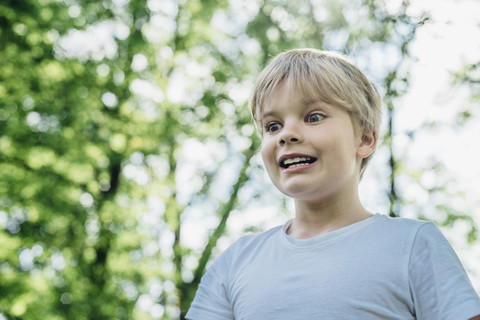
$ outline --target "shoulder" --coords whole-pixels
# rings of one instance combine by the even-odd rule
[[[376,214],[375,216],[381,224],[382,223],[383,223],[388,226],[404,228],[410,229],[415,228],[413,229],[418,228],[426,224],[432,224],[432,222],[428,221],[399,217],[391,217],[386,215],[380,214]]]
[[[390,217],[385,215],[377,214],[375,217],[377,221],[375,225],[376,228],[392,236],[398,236],[405,237],[407,236],[416,237],[418,233],[429,232],[433,230],[438,230],[432,222],[428,221],[418,220],[406,218],[396,217]]]
[[[253,233],[247,234],[239,238],[235,243],[237,245],[246,245],[260,241],[268,239],[274,236],[280,232],[282,232],[284,226],[283,225],[279,225],[263,232],[257,233]]]
[[[369,237],[382,238],[385,242],[406,243],[414,244],[413,243],[418,234],[423,232],[423,229],[431,230],[432,228],[436,228],[432,222],[412,219],[397,217],[391,217],[381,214],[376,214],[373,218],[373,223],[370,223],[369,227],[365,229],[366,236]]]
[[[447,240],[440,230],[433,222],[429,221],[419,220],[404,218],[393,218],[385,216],[383,219],[383,228],[392,235],[396,235],[410,238],[413,247],[429,247],[442,245],[450,249],[450,246]]]
[[[377,214],[373,218],[373,223],[371,223],[353,240],[358,241],[358,245],[363,244],[368,247],[372,254],[383,252],[385,258],[394,259],[402,259],[402,261],[408,261],[415,247],[422,246],[426,248],[423,239],[437,238],[442,236],[437,227],[432,222],[396,217],[390,217],[385,215]],[[366,241],[361,242],[362,238]]]
[[[257,255],[259,250],[262,250],[276,242],[281,234],[283,226],[281,225],[260,233],[251,233],[242,236],[231,244],[213,263],[209,268],[210,272],[215,272],[215,270],[226,270],[237,269],[239,261],[246,260]]]
[[[282,234],[283,226],[281,225],[260,233],[254,233],[245,235],[241,237],[237,240],[227,249],[225,253],[231,255],[238,255],[247,252],[252,252],[261,247],[266,246],[277,241],[277,237]]]

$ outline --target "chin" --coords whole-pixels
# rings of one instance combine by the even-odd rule
[[[278,188],[280,192],[289,197],[295,199],[302,200],[306,198],[312,198],[312,194],[319,194],[319,192],[317,191],[310,190],[304,186],[301,186],[297,185],[295,186],[290,186],[287,188]],[[313,197],[317,198],[317,195]]]

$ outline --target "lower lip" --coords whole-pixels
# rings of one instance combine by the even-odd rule
[[[297,166],[295,167],[285,168],[281,168],[281,171],[285,173],[294,173],[303,171],[308,169],[314,166],[316,162],[316,161],[314,162],[309,164]]]

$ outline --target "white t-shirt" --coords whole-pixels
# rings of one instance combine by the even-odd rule
[[[385,216],[377,214],[370,218],[323,235],[308,239],[296,239],[287,235],[285,231],[291,222],[260,234],[248,235],[239,239],[216,260],[203,277],[193,302],[187,314],[187,319],[201,320],[234,319],[238,320],[267,319],[283,320],[308,319],[400,319],[465,320],[480,314],[480,300],[453,249],[433,223]]]

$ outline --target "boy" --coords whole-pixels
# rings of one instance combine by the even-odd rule
[[[295,218],[285,224],[262,233],[242,237],[220,256],[204,275],[188,314],[187,319],[213,320],[218,319],[425,319],[480,319],[480,300],[449,243],[432,223],[385,216],[368,212],[359,201],[358,183],[376,146],[381,104],[379,95],[360,70],[340,54],[310,49],[297,49],[280,54],[266,67],[255,85],[250,105],[253,116],[262,137],[261,154],[268,174],[274,184],[281,192],[295,199]]]

